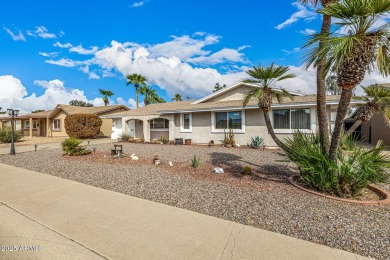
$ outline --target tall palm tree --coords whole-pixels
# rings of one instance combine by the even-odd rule
[[[147,85],[144,85],[139,89],[139,93],[143,95],[144,95],[144,102],[145,106],[150,104],[161,103],[165,103],[165,99],[164,101],[158,94],[156,90]]]
[[[276,83],[283,80],[296,77],[295,75],[288,72],[289,68],[285,66],[278,66],[273,63],[267,67],[258,66],[260,67],[254,67],[246,72],[251,78],[243,81],[247,83],[252,83],[259,84],[261,88],[256,88],[255,90],[248,92],[243,101],[244,108],[249,102],[252,98],[256,98],[258,103],[259,108],[263,111],[264,116],[267,128],[271,136],[274,140],[276,144],[284,150],[288,149],[287,148],[274,132],[269,113],[274,98],[279,102],[277,103],[282,103],[283,97],[287,97],[293,100],[293,97],[290,93],[283,89],[279,90],[273,89]]]
[[[179,102],[177,101],[182,101],[182,95],[178,94],[175,94],[174,98],[172,98],[172,101]]]
[[[325,67],[326,63],[326,57],[321,57],[316,64],[317,70],[317,113],[319,128],[319,132],[320,136],[323,141],[323,152],[326,154],[328,150],[329,144],[330,135],[329,130],[329,125],[326,106],[326,71]],[[320,34],[329,34],[331,26],[332,16],[325,14],[323,16]],[[326,7],[330,4],[340,0],[299,0],[303,4],[307,4],[311,5],[315,7],[319,5]],[[319,45],[324,45],[320,40]]]
[[[386,76],[390,74],[390,56],[389,45],[390,33],[388,29],[388,24],[384,26],[375,27],[379,19],[390,11],[390,1],[386,0],[345,0],[341,2],[330,4],[318,12],[339,19],[338,25],[340,30],[327,34],[314,34],[304,47],[310,47],[306,57],[307,65],[318,64],[319,61],[326,59],[325,68],[326,73],[334,65],[337,73],[337,84],[342,90],[337,112],[336,119],[329,150],[329,158],[336,161],[336,153],[338,148],[342,130],[343,121],[347,113],[354,88],[361,83],[369,69],[377,67],[380,73]]]
[[[351,135],[357,128],[360,125],[370,120],[375,113],[380,112],[382,113],[384,117],[387,124],[390,125],[390,88],[387,88],[381,85],[373,85],[368,87],[362,87],[365,93],[365,96],[359,97],[354,97],[354,99],[362,100],[366,103],[359,106],[355,114],[355,122],[347,132],[347,135]]]
[[[135,86],[136,92],[136,106],[138,109],[139,105],[139,101],[138,97],[139,93],[139,88],[144,85],[146,84],[146,78],[143,76],[139,74],[134,73],[126,76],[127,80],[127,85],[133,84]]]
[[[103,95],[103,100],[106,107],[109,103],[108,97],[110,97],[114,95],[114,93],[108,90],[100,89],[99,90],[100,94]]]

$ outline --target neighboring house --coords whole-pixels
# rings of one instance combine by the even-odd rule
[[[196,101],[188,101],[154,104],[124,112],[115,113],[104,117],[113,119],[113,125],[111,138],[116,139],[124,132],[136,138],[143,138],[147,141],[165,136],[172,140],[178,138],[191,139],[193,143],[208,143],[212,140],[216,143],[221,143],[224,138],[224,132],[228,132],[231,127],[235,135],[236,142],[241,145],[246,145],[252,137],[257,136],[263,137],[267,146],[276,146],[268,132],[262,111],[259,109],[257,100],[251,100],[245,108],[242,104],[245,94],[260,86],[244,83],[239,83],[214,93]],[[300,92],[290,92],[295,96],[294,100],[286,99],[284,103],[280,104],[274,101],[270,115],[276,133],[281,138],[291,136],[294,131],[299,130],[310,133],[318,130],[316,107],[316,95],[305,95]],[[327,96],[328,115],[332,128],[334,124],[336,111],[340,96]]]
[[[381,112],[377,112],[369,121],[364,124],[361,125],[361,133],[363,140],[367,141],[369,143],[373,144],[377,144],[378,140],[382,140],[385,146],[390,146],[390,127],[386,122]]]
[[[35,136],[50,137],[67,137],[67,135],[64,124],[65,117],[68,115],[80,113],[89,114],[95,114],[100,117],[109,115],[115,113],[131,110],[129,108],[123,105],[102,106],[96,107],[85,107],[66,105],[58,105],[52,110],[35,113],[31,113],[18,117],[22,121],[21,126],[23,135],[31,137]],[[111,119],[104,118],[99,136],[111,136],[112,123]]]

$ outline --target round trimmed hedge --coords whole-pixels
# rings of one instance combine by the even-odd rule
[[[87,138],[92,138],[98,136],[100,132],[100,128],[102,124],[102,120],[97,115],[93,114],[83,114],[74,114],[66,116],[65,121],[65,130],[69,137],[82,138],[80,139]]]

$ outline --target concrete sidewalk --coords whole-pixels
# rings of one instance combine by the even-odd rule
[[[0,163],[0,244],[20,247],[20,245],[36,245],[43,250],[35,252],[27,251],[6,252],[0,251],[0,259],[98,259],[102,258],[113,259],[319,259],[366,259],[361,256],[313,243],[193,212],[125,195],[54,177],[6,165]]]
[[[98,139],[84,139],[82,143],[82,145],[88,145],[88,140],[89,142],[89,146],[93,148],[93,145],[106,143],[112,143],[118,141],[115,139],[104,138],[100,138]],[[27,145],[16,145],[15,148],[16,153],[30,152],[35,151],[35,149],[34,144],[31,144]],[[61,148],[61,143],[56,142],[58,143],[46,143],[38,144],[37,149],[38,150],[52,149]],[[0,147],[0,154],[9,154],[10,152],[10,144],[6,147]]]

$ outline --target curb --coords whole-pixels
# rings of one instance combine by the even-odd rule
[[[383,205],[390,204],[390,193],[385,190],[378,187],[372,185],[368,185],[367,188],[379,194],[385,198],[378,201],[361,201],[349,199],[346,199],[332,196],[317,192],[303,187],[296,183],[294,180],[300,176],[290,176],[292,177],[288,177],[288,180],[290,184],[291,184],[295,187],[303,191],[322,197],[338,201],[357,204],[364,205]]]

